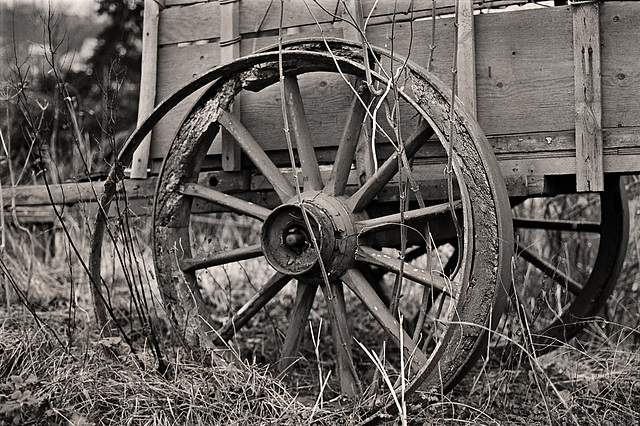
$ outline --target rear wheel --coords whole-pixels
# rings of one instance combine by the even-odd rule
[[[501,353],[507,348],[513,349],[510,338],[539,354],[543,354],[576,336],[583,328],[587,319],[598,314],[613,290],[621,272],[627,248],[629,229],[629,213],[624,186],[618,176],[606,176],[605,191],[601,193],[560,195],[554,197],[529,199],[514,208],[514,226],[516,238],[516,252],[514,294],[512,303],[506,312],[499,330],[505,336],[497,337],[496,349]]]

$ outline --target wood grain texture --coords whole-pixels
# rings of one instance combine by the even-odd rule
[[[540,151],[563,158],[565,150],[575,150],[574,117],[575,106],[572,13],[568,6],[479,15],[475,16],[477,103],[478,121],[501,159],[536,157]],[[602,122],[604,130],[604,171],[637,171],[639,166],[619,157],[637,155],[633,148],[638,146],[636,129],[640,124],[640,55],[630,54],[640,47],[640,2],[607,1],[601,4]],[[314,106],[310,124],[315,146],[336,146],[348,106],[343,89],[322,75],[301,77],[304,102]],[[159,48],[158,56],[158,101],[192,78],[220,61],[218,41],[206,44],[172,45]],[[393,49],[400,54],[408,53],[410,40],[412,44],[410,58],[419,64],[426,66],[431,35],[431,21],[427,19],[414,22],[399,22],[394,29],[396,39],[391,43],[391,26],[387,24],[370,25],[367,38],[375,45]],[[242,108],[243,121],[267,151],[283,144],[278,90],[264,92],[265,99],[249,94]],[[450,80],[453,38],[452,18],[439,18],[437,24],[433,73],[445,82]],[[178,107],[175,113],[161,121],[154,131],[152,153],[157,167],[184,114],[195,100],[195,96]],[[272,35],[242,39],[241,54],[245,55],[265,46],[274,44],[278,39]],[[317,34],[316,26],[306,26],[298,36]],[[342,35],[342,27],[328,23],[325,27],[336,35]],[[610,145],[614,139],[623,142],[624,147]],[[333,110],[321,107],[323,99]],[[617,128],[620,137],[612,138]],[[257,8],[263,1],[257,1],[253,7]]]
[[[361,42],[363,34],[361,33],[365,31],[364,21],[362,5],[362,1],[358,0],[347,0],[342,12],[342,17],[344,21],[342,25],[345,39]]]
[[[578,192],[597,191],[604,191],[604,186],[602,132],[602,107],[600,37],[600,20],[599,5],[595,3],[586,3],[573,6],[573,30],[575,98],[576,178],[576,188]]]
[[[144,7],[142,46],[142,64],[141,71],[140,92],[137,123],[139,124],[148,117],[155,107],[156,95],[157,64],[158,44],[158,30],[160,3],[153,0],[145,0]],[[152,134],[148,134],[134,153],[131,168],[131,178],[136,179],[142,179],[147,177],[147,169],[149,161],[150,149],[152,138]]]
[[[504,134],[525,132],[566,130],[574,128],[573,69],[571,14],[567,8],[548,8],[480,16],[476,20],[476,58],[478,102],[478,121],[486,134]]]
[[[14,199],[16,205],[23,206],[49,206],[52,204],[70,206],[79,203],[92,202],[103,192],[103,182],[79,182],[77,183],[67,183],[51,185],[47,188],[47,185],[28,185],[16,187],[3,187],[3,192],[4,208],[7,209],[11,206],[11,199]],[[119,189],[117,194],[123,194],[126,192],[128,199],[153,198],[155,183],[155,178],[143,180],[123,180],[124,184]]]
[[[230,1],[232,2],[221,3],[219,7],[220,31],[221,31],[220,42],[220,60],[221,64],[226,64],[240,57],[240,5],[239,1]],[[222,166],[225,171],[236,171],[240,170],[241,160],[241,148],[224,128],[220,135],[220,139],[222,154]],[[239,94],[236,98],[232,107],[232,113],[241,118],[241,97]]]
[[[350,100],[348,86],[338,77],[329,73],[315,73],[315,75],[308,75],[300,76],[298,81],[304,104],[311,134],[314,138],[313,142],[314,146],[331,145],[337,145],[346,116]],[[258,138],[265,150],[281,149],[286,148],[286,142],[283,130],[284,126],[282,118],[279,87],[275,85],[257,93],[246,93],[243,99],[243,121],[250,132]]]
[[[165,8],[161,14],[161,45],[183,43],[206,39],[215,39],[220,37],[220,28],[218,24],[219,9],[220,4],[216,1],[165,0]],[[330,23],[340,23],[344,10],[343,5],[335,0],[316,0],[304,2],[300,0],[284,0],[283,28],[299,28]],[[389,23],[393,20],[400,21],[431,16],[431,1],[416,2],[411,0],[363,0],[363,18],[369,17],[369,24]],[[277,31],[280,23],[280,0],[245,0],[240,2],[241,30],[242,35]],[[453,13],[455,0],[436,0],[437,14]],[[495,7],[527,3],[527,0],[508,0],[493,2]],[[473,0],[474,8],[487,8],[489,3],[485,0]]]
[[[165,99],[173,92],[194,78],[214,67],[220,64],[220,50],[219,43],[210,43],[196,44],[182,47],[176,46],[169,46],[160,48],[158,52],[157,103]]]
[[[198,3],[187,6],[173,7],[168,7],[161,12],[160,17],[160,33],[158,41],[161,46],[181,43],[194,42],[200,40],[211,40],[220,38],[220,8],[218,2],[209,2],[207,3]],[[167,6],[169,1],[164,1]]]
[[[208,1],[210,0],[165,0],[164,5],[165,3],[165,7],[175,6],[192,4],[203,3]]]
[[[473,4],[472,0],[463,0],[459,2],[458,19],[458,53],[457,63],[458,83],[457,81],[458,90],[457,95],[473,117],[477,117],[476,96],[476,91],[475,30],[473,8]]]
[[[557,104],[563,97],[553,93],[544,96],[539,94],[539,89],[520,75],[529,65],[519,64],[516,69],[506,71],[516,89],[507,90],[502,82],[507,79],[494,75],[492,82],[481,87],[483,79],[480,70],[477,75],[479,82],[478,96],[479,120],[486,133],[495,134],[534,131],[550,122],[555,125],[549,130],[565,130],[573,127],[571,113],[566,125],[557,126],[557,118],[561,112],[573,107],[572,97],[564,96],[564,103]],[[205,68],[209,56],[214,54],[209,48],[216,50],[215,44],[162,48],[160,57],[159,100]],[[391,44],[391,25],[377,25],[369,28],[368,38],[372,44],[388,48],[402,55],[409,53],[409,47],[412,42],[411,59],[421,65],[426,65],[431,34],[431,21],[419,21],[412,24],[398,22],[394,29],[396,40]],[[273,95],[267,94],[264,101],[243,101],[243,118],[259,127],[271,115],[271,125],[263,126],[264,140],[273,138],[274,129],[281,129],[279,113],[279,96],[276,89]],[[441,18],[436,22],[436,49],[433,65],[433,73],[445,81],[450,80],[452,60],[453,30],[453,18]],[[478,61],[484,61],[485,68],[495,64],[505,52],[511,57],[511,52],[492,45],[490,39],[484,38],[485,44],[477,47]],[[319,133],[325,135],[324,141],[335,141],[333,126],[337,123],[331,116],[338,108],[329,111],[316,108]],[[310,102],[316,106],[326,94],[323,80],[319,78],[317,84],[318,97]],[[536,102],[536,96],[545,98],[537,102],[543,106],[533,110],[534,118],[530,111],[524,111],[522,105],[529,105]],[[259,38],[258,48],[275,43],[277,37]],[[242,54],[251,52],[254,44],[251,40],[242,40]],[[560,90],[569,94],[572,87],[572,77],[567,73],[566,82]],[[500,27],[509,23],[505,16],[491,24]],[[175,115],[166,119],[177,122],[168,127],[175,131],[180,119]],[[160,135],[160,145],[166,147],[167,136]],[[339,100],[340,93],[324,99],[328,101]],[[544,108],[550,99],[558,106]],[[536,52],[528,55],[529,61],[534,61]],[[536,82],[544,80],[542,69]],[[479,22],[489,16],[477,16]],[[568,59],[565,64],[570,68],[572,61]],[[552,88],[557,88],[556,82],[550,82]],[[490,54],[485,54],[483,49],[491,49]],[[531,125],[533,120],[537,120],[539,124]],[[566,34],[570,41],[570,28]],[[534,40],[538,37],[534,34],[530,37]],[[154,149],[155,153],[164,149]],[[203,60],[203,51],[207,58]]]
[[[600,5],[601,44],[602,104],[602,123],[605,128],[640,126],[640,68],[640,13],[640,2],[606,2]]]
[[[152,172],[156,173],[159,169],[159,164],[166,154],[171,143],[176,135],[179,128],[184,118],[204,91],[206,89],[202,89],[188,97],[175,107],[155,126],[153,136],[153,142],[151,148],[151,157],[156,160]],[[219,138],[213,145],[220,146]],[[219,147],[216,153],[220,153]]]
[[[158,103],[167,98],[172,93],[194,78],[200,75],[220,63],[220,48],[218,43],[193,44],[187,47],[171,46],[161,47],[158,52],[158,59],[157,92],[156,99]],[[154,129],[151,151],[151,157],[157,160],[164,157],[184,117],[206,89],[202,89],[184,100],[161,120]],[[157,172],[159,165],[155,164],[152,171]]]

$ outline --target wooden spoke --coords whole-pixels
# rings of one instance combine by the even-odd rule
[[[412,356],[418,368],[426,364],[427,359],[424,353],[418,349],[412,338],[401,328],[399,323],[394,316],[386,307],[375,291],[359,270],[352,268],[343,274],[342,280],[367,308],[386,333],[390,335],[399,345],[400,343],[400,333],[402,333],[403,344],[408,356]]]
[[[446,290],[457,283],[449,280],[437,272],[430,273],[429,271],[417,267],[409,263],[404,262],[387,254],[367,246],[362,246],[358,248],[355,259],[361,261],[381,267],[391,272],[399,274],[402,266],[402,276],[418,283],[431,288],[436,291],[449,295],[450,291]]]
[[[351,339],[347,323],[347,315],[342,282],[330,282],[331,293],[328,292],[325,286],[322,287],[327,305],[333,310],[333,321],[331,327],[335,350],[342,395],[349,397],[354,397],[361,394],[361,387],[353,361]]]
[[[279,366],[280,371],[286,371],[298,358],[298,350],[306,325],[318,286],[317,284],[303,282],[299,280],[297,286],[295,305],[289,320],[289,326],[286,334]]]
[[[516,248],[516,253],[525,260],[530,263],[541,271],[547,276],[552,279],[560,285],[565,286],[569,289],[569,291],[575,295],[579,295],[583,290],[582,285],[561,271],[550,263],[528,249],[517,243]]]
[[[398,171],[398,153],[397,151],[389,157],[369,180],[355,193],[347,200],[347,206],[354,212],[362,211],[380,192]],[[430,126],[422,120],[417,129],[405,142],[405,151],[408,159],[412,158],[427,139],[434,133]]]
[[[295,195],[295,190],[293,186],[283,175],[278,168],[272,161],[243,125],[237,117],[220,108],[219,113],[218,122],[234,137],[241,147],[243,151],[270,183],[282,201],[286,201]]]
[[[291,277],[280,273],[276,273],[259,289],[257,293],[238,310],[229,321],[222,326],[218,331],[219,337],[225,341],[229,340],[234,334],[247,324],[247,322],[275,296],[291,279]]]
[[[366,107],[361,102],[368,102],[370,98],[368,90],[360,98],[353,96],[347,118],[337,150],[334,164],[327,184],[325,190],[331,195],[337,196],[344,195],[348,180],[362,125],[366,115]]]
[[[323,184],[315,152],[307,118],[304,108],[296,76],[285,76],[284,80],[285,102],[289,120],[296,142],[297,151],[301,165],[303,177],[303,186],[305,191],[312,190],[322,190]]]
[[[401,215],[397,213],[386,216],[358,221],[356,224],[358,232],[362,234],[373,232],[383,231],[392,228],[397,228],[401,223]],[[449,213],[451,204],[447,203],[442,203],[437,205],[411,210],[404,213],[404,219],[405,223],[412,221],[419,220],[424,221],[438,215]],[[462,206],[461,201],[454,201],[454,209],[459,210]]]
[[[226,207],[231,211],[259,219],[264,221],[271,212],[271,210],[261,206],[232,196],[202,185],[190,183],[183,186],[180,190],[181,194],[192,196]]]
[[[255,258],[263,255],[261,244],[255,244],[250,246],[213,253],[206,256],[200,256],[179,260],[179,268],[184,272],[192,272],[196,270],[217,266],[239,261]]]
[[[601,233],[601,224],[594,222],[559,220],[540,220],[532,219],[514,218],[513,223],[515,228],[520,228],[537,229],[548,230],[571,231],[578,232]]]

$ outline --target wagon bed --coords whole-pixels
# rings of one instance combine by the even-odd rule
[[[640,75],[637,52],[640,4],[629,1],[607,1],[599,4],[599,19],[591,16],[582,38],[573,38],[576,5],[523,10],[516,6],[516,10],[476,14],[473,21],[474,31],[468,35],[472,42],[461,55],[474,55],[466,70],[459,66],[460,79],[467,81],[469,103],[475,102],[478,122],[491,143],[512,196],[552,192],[556,177],[578,176],[580,190],[590,189],[586,181],[595,173],[600,181],[602,173],[635,173],[640,167],[640,153],[637,140],[640,123]],[[159,102],[182,85],[221,62],[221,50],[233,48],[240,57],[277,42],[279,20],[277,4],[265,0],[236,3],[168,1],[159,13],[157,65],[149,64],[157,78],[155,98]],[[410,26],[408,14],[399,14],[394,28],[395,52],[406,55],[411,31],[413,35],[412,61],[426,67],[432,42],[430,19],[419,20]],[[149,169],[156,173],[183,116],[195,100],[195,96],[183,103],[154,129]],[[433,73],[445,82],[450,82],[453,53],[453,17],[442,17],[436,21],[436,47],[432,66]],[[299,2],[285,2],[284,28],[295,28],[295,34],[286,38],[317,36],[321,33],[310,12]],[[367,27],[367,38],[372,45],[390,48],[393,2],[381,2]],[[277,132],[282,127],[261,121],[262,111],[279,109],[275,94],[272,104],[254,104],[250,98],[243,103],[241,115],[249,117],[250,130]],[[581,63],[575,60],[574,46],[587,41],[601,46],[599,63],[593,62],[594,71],[583,71]],[[343,23],[335,22],[319,7],[309,1],[312,14],[324,25],[325,36],[343,37]],[[319,117],[311,123],[313,131],[330,136],[315,144],[319,149],[329,144],[339,130],[329,118]],[[227,30],[221,21],[226,19],[224,13],[236,13],[241,25],[231,30],[237,44],[221,46],[221,28]],[[601,146],[579,148],[581,152],[576,156],[576,131],[591,135],[602,134]],[[320,81],[316,83],[308,102],[312,105],[337,94]],[[586,104],[574,88],[589,76],[592,87],[602,87]],[[430,16],[431,2],[417,2],[415,16]],[[438,1],[439,12],[452,12],[453,1]],[[585,107],[594,112],[593,123],[577,112]],[[475,2],[476,7],[495,7],[506,2]],[[408,11],[409,2],[399,2],[398,11]],[[335,9],[335,1],[325,1],[324,10]],[[364,10],[370,10],[372,2],[364,2]],[[275,135],[267,133],[264,140],[273,140]],[[236,12],[221,12],[234,7]]]
[[[155,268],[166,311],[189,348],[221,349],[291,282],[295,293],[276,370],[290,376],[316,293],[323,292],[332,328],[339,393],[349,397],[367,396],[354,360],[349,317],[355,299],[369,312],[384,334],[402,350],[392,369],[398,381],[406,375],[406,391],[451,389],[490,343],[494,353],[505,357],[525,347],[540,354],[577,335],[585,317],[597,314],[611,292],[622,267],[628,238],[628,208],[619,176],[639,172],[638,132],[640,128],[639,87],[640,4],[628,1],[578,1],[565,6],[526,9],[524,1],[441,0],[437,2],[383,1],[213,1],[146,1],[140,124],[119,155],[133,180],[150,174],[157,180],[153,216]],[[260,277],[254,296],[232,302],[234,313],[222,321],[216,304],[208,304],[199,290],[205,275],[260,258],[276,272]],[[218,234],[201,225],[214,213],[254,218],[260,231],[227,245],[216,246]],[[111,171],[101,203],[108,210],[121,170]],[[101,254],[94,242],[91,273],[98,275]],[[99,213],[94,238],[99,242],[107,219]],[[401,327],[397,309],[412,320]],[[238,283],[227,276],[230,295]]]

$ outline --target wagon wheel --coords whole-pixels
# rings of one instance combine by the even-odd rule
[[[566,342],[579,333],[585,325],[585,319],[597,315],[610,295],[621,272],[627,248],[629,229],[629,215],[625,187],[618,176],[607,176],[605,180],[605,191],[601,193],[560,195],[554,197],[530,199],[514,208],[514,227],[516,234],[516,254],[514,296],[511,306],[505,312],[503,321],[498,330],[505,336],[497,338],[496,347],[497,353],[507,355],[514,349],[506,338],[511,338],[541,355]],[[529,333],[523,333],[523,329],[528,329]]]
[[[331,320],[341,394],[353,396],[362,392],[360,374],[353,362],[353,342],[347,322],[353,302],[343,294],[343,284],[357,297],[390,340],[403,347],[407,366],[396,365],[395,371],[405,371],[410,381],[407,392],[413,392],[423,381],[438,389],[451,385],[466,368],[481,346],[493,307],[498,312],[505,296],[510,252],[510,214],[504,187],[484,137],[475,124],[461,113],[456,116],[453,167],[460,196],[421,209],[409,206],[404,218],[422,224],[450,212],[450,205],[460,206],[464,247],[458,274],[449,279],[405,263],[381,251],[375,235],[399,226],[402,215],[391,213],[377,218],[374,213],[381,210],[383,190],[396,174],[399,159],[396,152],[382,161],[374,175],[352,194],[347,189],[357,134],[366,112],[357,101],[347,115],[344,131],[329,177],[321,175],[298,83],[308,72],[336,72],[336,62],[341,73],[365,79],[360,50],[339,43],[332,46],[332,54],[328,54],[323,43],[288,46],[282,54],[285,100],[304,180],[299,192],[257,140],[229,110],[240,90],[260,92],[279,81],[279,53],[266,53],[238,60],[231,71],[218,79],[188,115],[169,150],[159,177],[154,214],[154,240],[157,273],[165,307],[188,345],[211,347],[237,338],[243,327],[294,278],[297,282],[297,293],[285,335],[280,364],[289,367],[289,359],[298,357],[298,346],[317,286],[324,292]],[[427,289],[440,303],[431,304],[430,314],[435,330],[435,344],[424,349],[401,329],[393,312],[386,308],[360,270],[360,264],[375,264],[400,274]],[[276,195],[274,204],[253,197],[251,202],[241,195],[226,195],[200,182],[203,159],[221,125],[235,138],[255,171],[268,181]],[[435,80],[417,67],[408,66],[404,73],[413,93],[398,92],[410,112],[403,115],[414,118],[414,130],[404,133],[406,158],[410,160],[433,132],[446,148],[449,130],[447,94]],[[204,200],[232,212],[258,219],[261,241],[205,254],[194,231],[192,208],[194,199]],[[257,285],[257,293],[220,310],[205,303],[198,282],[213,269],[221,269],[242,261],[264,256],[275,272]],[[399,236],[382,244],[394,248],[401,243]],[[385,86],[388,80],[374,72],[373,78]],[[280,149],[287,150],[283,135]],[[228,318],[219,319],[228,310]]]
[[[357,308],[358,299],[388,340],[403,348],[404,365],[384,364],[393,380],[403,370],[408,380],[405,391],[408,396],[422,385],[438,390],[450,388],[467,369],[486,343],[486,332],[492,314],[500,312],[506,300],[513,235],[507,193],[492,152],[478,125],[461,110],[455,112],[452,164],[456,190],[435,204],[420,208],[409,202],[403,215],[392,212],[380,215],[390,204],[384,198],[398,169],[398,151],[379,159],[378,169],[363,185],[353,190],[349,185],[356,140],[368,113],[364,105],[356,100],[344,115],[342,136],[327,177],[313,147],[321,136],[308,132],[309,112],[305,113],[298,83],[310,72],[325,72],[365,79],[361,48],[345,42],[330,41],[331,53],[327,53],[325,41],[285,44],[280,59],[277,51],[248,56],[204,75],[166,100],[128,141],[123,160],[160,118],[184,97],[210,81],[216,81],[187,116],[167,154],[159,177],[154,213],[154,243],[158,281],[166,310],[189,347],[224,348],[227,341],[239,339],[248,322],[260,314],[267,303],[282,294],[289,282],[297,282],[297,290],[286,330],[279,364],[288,368],[290,359],[298,357],[299,344],[317,287],[324,293],[332,326],[339,392],[352,397],[365,390],[363,373],[353,361],[356,350],[347,320]],[[283,69],[286,106],[296,144],[303,182],[298,190],[286,175],[285,165],[277,164],[258,141],[261,134],[251,134],[229,110],[240,91],[262,92],[279,81],[279,59]],[[402,100],[404,151],[409,161],[434,133],[442,146],[449,148],[449,98],[441,83],[419,67],[409,64],[402,74],[405,84],[396,91]],[[398,227],[402,220],[422,226],[450,213],[454,205],[461,226],[462,253],[456,275],[448,279],[436,271],[430,272],[413,266],[384,252],[384,247],[398,248],[402,244],[399,231],[394,239],[379,237]],[[403,332],[393,311],[385,307],[361,271],[361,265],[378,265],[418,284],[434,301],[427,316],[433,326],[431,345],[424,345],[420,334],[415,340]],[[221,125],[237,140],[245,158],[244,170],[269,183],[271,192],[225,194],[210,186],[217,180],[203,179],[207,171],[206,154]],[[216,250],[199,247],[217,236],[200,238],[195,225],[200,217],[191,210],[201,200],[237,216],[254,218],[260,240]],[[238,301],[233,289],[237,282],[227,282],[225,297],[215,299],[201,293],[202,276],[218,269],[226,276],[229,266],[264,258],[274,270],[255,283],[256,293]],[[386,88],[387,78],[372,71],[373,82]],[[226,297],[232,302],[223,308],[206,302],[213,300],[222,305]],[[283,134],[279,149],[288,149]],[[353,93],[345,85],[345,95]],[[364,90],[360,98],[368,98]]]

